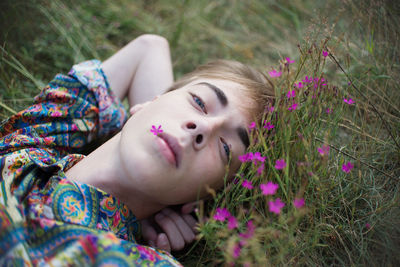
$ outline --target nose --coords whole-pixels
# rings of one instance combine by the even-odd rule
[[[193,145],[195,149],[200,149],[206,145],[212,136],[214,136],[216,132],[220,129],[223,124],[223,118],[209,118],[203,119],[190,120],[185,123],[185,130],[189,132],[193,141]]]

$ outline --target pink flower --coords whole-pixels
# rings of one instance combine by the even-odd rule
[[[330,108],[326,108],[326,113],[328,114],[332,113],[332,109]]]
[[[322,53],[323,56],[326,57],[329,55],[329,52],[324,50]]]
[[[303,83],[301,82],[296,83],[298,84],[294,83],[294,86],[300,89],[304,87]]]
[[[287,94],[287,97],[288,99],[293,98],[297,95],[296,94],[295,90],[290,91],[290,89]]]
[[[233,229],[238,227],[238,223],[237,219],[233,216],[230,216],[228,219],[228,229],[232,230]]]
[[[269,77],[275,78],[276,77],[280,77],[282,73],[283,72],[278,72],[275,70],[273,70],[267,73],[271,76]]]
[[[293,103],[288,109],[289,111],[293,111],[297,109],[298,104],[297,103]]]
[[[249,153],[241,155],[237,158],[239,158],[239,161],[243,162],[241,163],[247,162],[252,160],[253,154],[254,153],[249,152]]]
[[[161,125],[157,126],[159,127],[157,129],[156,126],[152,125],[152,129],[149,131],[151,132],[155,135],[159,135],[158,134],[163,132],[162,128],[161,130]]]
[[[276,160],[276,163],[275,168],[278,170],[284,169],[286,167],[286,163],[284,159],[278,159],[280,160]]]
[[[257,162],[257,161],[261,162],[265,162],[265,158],[267,157],[261,156],[261,153],[259,152],[255,152],[253,155],[252,159],[254,164],[258,163]]]
[[[249,162],[253,161],[253,162],[256,166],[257,162],[264,162],[266,157],[263,156],[262,157],[260,152],[254,152],[256,153],[249,152],[249,153],[242,155],[239,156],[239,161],[244,162]]]
[[[249,124],[249,129],[254,129],[256,127],[256,123],[255,122],[251,122],[250,126]]]
[[[349,173],[354,167],[354,165],[350,162],[347,163],[342,165],[342,171],[347,172],[345,173]]]
[[[355,103],[352,99],[352,98],[347,99],[345,98],[344,97],[343,101],[348,104],[350,105]]]
[[[279,187],[279,185],[272,182],[268,182],[267,184],[261,184],[260,187],[261,191],[262,189],[262,194],[265,195],[274,195]]]
[[[274,113],[274,107],[272,106],[268,108],[268,111],[272,113],[273,111]]]
[[[302,198],[297,198],[293,201],[293,205],[298,209],[303,207],[305,203],[304,199]]]
[[[270,130],[274,128],[274,125],[269,122],[266,122],[265,126],[264,124],[264,128],[266,128],[268,130]],[[264,122],[265,124],[265,120]]]
[[[217,208],[213,218],[214,218],[214,220],[223,222],[227,218],[231,216],[229,212],[226,208]]]
[[[244,181],[243,179],[242,186],[248,189],[253,189],[253,186],[251,181],[245,179]]]
[[[324,156],[329,154],[330,147],[326,145],[321,146],[323,147],[318,147],[317,149],[321,156]]]
[[[255,227],[252,220],[251,220],[249,221],[248,221],[247,225],[247,229],[245,233],[240,233],[239,236],[245,239],[249,239],[250,238],[254,235]]]
[[[305,76],[305,79],[301,81],[303,81],[305,83],[311,83],[313,81],[312,77]]]
[[[241,246],[240,248],[239,244],[235,244],[234,248],[233,249],[233,253],[232,255],[234,259],[235,259],[239,258],[241,250]]]
[[[365,226],[368,230],[369,229],[371,228],[371,225],[368,223],[366,223]]]
[[[290,57],[286,57],[286,60],[287,64],[291,64],[295,62],[295,61],[290,59]]]
[[[284,203],[279,199],[281,198],[278,198],[274,201],[270,201],[268,202],[269,210],[269,211],[274,213],[276,214],[280,214],[281,210],[285,205],[285,203]]]

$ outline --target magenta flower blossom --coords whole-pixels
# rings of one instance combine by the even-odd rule
[[[252,220],[251,220],[249,221],[248,221],[247,225],[247,229],[245,233],[240,233],[239,236],[245,239],[249,239],[250,238],[254,235],[255,227]]]
[[[253,189],[253,187],[252,182],[246,179],[244,181],[243,179],[242,186],[248,189]]]
[[[232,230],[233,229],[238,227],[238,223],[237,219],[233,216],[229,216],[231,217],[228,217],[228,229]]]
[[[293,103],[288,109],[289,111],[293,111],[297,109],[298,104],[297,103]]]
[[[286,167],[286,163],[284,159],[278,159],[280,160],[276,160],[276,163],[275,168],[278,170],[284,169]]]
[[[255,122],[251,122],[250,126],[249,124],[249,129],[254,129],[256,127],[256,123]]]
[[[157,129],[155,125],[152,125],[152,129],[149,131],[151,132],[155,135],[159,135],[158,134],[163,132],[162,128],[161,130],[161,125],[157,126],[159,127]]]
[[[261,184],[260,187],[261,191],[262,189],[262,194],[265,195],[274,195],[279,187],[279,185],[272,182],[268,182],[267,184]]]
[[[301,82],[296,83],[298,84],[294,83],[294,86],[300,89],[304,87],[303,83]]]
[[[264,121],[265,124],[264,127],[265,128],[268,130],[270,130],[274,128],[274,125],[269,122]]]
[[[235,259],[239,258],[241,250],[241,248],[239,244],[235,244],[233,250],[232,257]]]
[[[355,103],[354,99],[353,101],[352,98],[347,99],[345,98],[344,97],[343,101],[348,104],[350,105]]]
[[[267,158],[263,156],[262,157],[260,152],[254,152],[256,153],[249,152],[249,153],[242,155],[238,156],[239,160],[240,161],[244,163],[245,162],[252,162],[256,165],[259,162],[265,162],[265,158]]]
[[[257,162],[257,161],[261,162],[265,162],[265,158],[267,157],[261,156],[261,153],[260,152],[256,152],[253,154],[253,158],[252,159],[254,164],[258,163]]]
[[[290,91],[290,89],[287,94],[287,97],[288,99],[293,98],[297,95],[296,94],[295,90]]]
[[[368,230],[369,229],[371,228],[371,225],[368,223],[366,223],[365,226]]]
[[[326,57],[329,55],[329,52],[324,50],[322,53],[323,56]]]
[[[268,111],[272,113],[273,111],[274,113],[274,107],[272,106],[268,108]]]
[[[302,208],[305,204],[305,202],[303,198],[296,198],[293,202],[293,204],[297,209]]]
[[[286,57],[286,60],[287,64],[291,64],[295,62],[295,60],[291,60],[290,57]]]
[[[226,218],[230,217],[231,215],[227,209],[225,208],[218,208],[217,207],[216,212],[213,217],[215,219],[213,220],[224,222]]]
[[[301,81],[303,81],[305,83],[311,83],[313,81],[312,77],[305,76],[305,79]]]
[[[244,163],[245,162],[251,161],[252,159],[252,153],[250,151],[249,153],[241,155],[238,157],[240,162]],[[251,155],[249,154],[251,153]]]
[[[323,147],[318,147],[317,149],[319,153],[321,156],[325,156],[329,154],[330,147],[326,145],[321,146]]]
[[[282,202],[280,198],[278,198],[274,201],[268,201],[269,211],[272,212],[276,214],[280,214],[281,210],[285,205],[286,204]]]
[[[342,165],[342,171],[347,172],[345,173],[349,173],[354,167],[354,165],[350,162],[347,163]]]
[[[328,114],[332,113],[332,109],[330,108],[326,108],[326,113]]]
[[[269,77],[275,78],[276,77],[280,77],[282,73],[283,72],[279,72],[275,70],[273,70],[267,73],[271,76]]]
[[[238,159],[239,157],[239,161],[243,162],[241,163],[247,162],[251,162],[253,159],[253,154],[254,153],[250,152],[239,156]]]

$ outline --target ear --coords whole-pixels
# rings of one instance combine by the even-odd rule
[[[151,101],[147,101],[143,103],[139,104],[137,104],[133,106],[129,109],[129,113],[132,115],[133,115],[137,112],[145,107],[158,98],[159,97],[158,95]]]

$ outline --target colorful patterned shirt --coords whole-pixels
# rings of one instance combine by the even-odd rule
[[[111,195],[95,187],[67,179],[64,172],[85,157],[81,153],[88,144],[97,139],[106,137],[120,130],[127,118],[127,114],[120,101],[110,89],[106,78],[102,70],[100,61],[92,60],[73,66],[68,75],[59,74],[35,97],[33,105],[4,121],[0,125],[0,266],[86,266],[90,265],[143,266],[181,266],[171,255],[166,252],[136,243],[135,239],[139,231],[139,223],[128,207]]]

